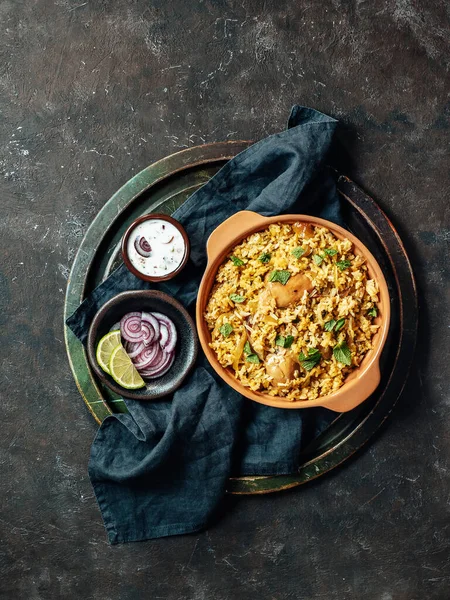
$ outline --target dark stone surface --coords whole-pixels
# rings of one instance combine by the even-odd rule
[[[224,0],[208,1],[4,0],[0,5],[2,32],[0,43],[0,220],[1,236],[0,295],[2,433],[1,437],[0,596],[6,599],[113,599],[224,600],[229,598],[274,600],[301,599],[446,600],[450,595],[449,483],[450,475],[448,330],[449,326],[449,204],[448,3],[441,1],[398,0],[350,1]],[[64,351],[62,315],[64,292],[71,263],[86,227],[109,196],[136,172],[158,158],[190,145],[227,139],[259,138],[283,128],[290,106],[297,101],[341,118],[354,162],[346,172],[379,200],[405,239],[420,287],[422,315],[418,360],[399,405],[372,446],[330,476],[291,492],[272,496],[227,499],[224,516],[205,533],[109,548],[86,471],[89,448],[97,427],[84,406],[71,377]]]

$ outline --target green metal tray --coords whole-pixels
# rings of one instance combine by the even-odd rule
[[[391,411],[402,390],[412,361],[416,337],[418,314],[417,294],[412,269],[404,247],[392,224],[378,205],[347,177],[339,177],[338,190],[342,197],[346,222],[349,229],[367,245],[380,263],[387,279],[392,301],[392,320],[387,345],[382,357],[382,381],[377,391],[364,403],[350,412],[338,416],[328,428],[302,452],[301,466],[295,474],[279,476],[257,476],[229,479],[228,492],[236,494],[259,494],[278,491],[294,487],[325,474],[345,461],[370,439]],[[143,170],[126,183],[102,208],[87,231],[72,265],[66,293],[64,319],[70,316],[80,303],[120,262],[120,240],[128,225],[138,216],[151,212],[171,214],[194,192],[205,183],[231,158],[249,146],[251,141],[229,141],[190,148],[166,157]],[[98,423],[112,413],[126,412],[126,407],[122,399],[111,392],[96,379],[89,365],[83,346],[69,329],[65,326],[65,341],[69,361],[77,387],[90,412]]]

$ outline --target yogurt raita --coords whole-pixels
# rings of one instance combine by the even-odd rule
[[[127,244],[127,253],[132,266],[146,276],[163,277],[176,270],[184,259],[186,247],[183,237],[178,229],[170,222],[158,219],[149,219],[138,224],[132,231]]]

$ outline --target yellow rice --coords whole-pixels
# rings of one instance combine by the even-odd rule
[[[267,229],[253,234],[234,247],[218,270],[204,316],[211,334],[211,345],[221,365],[231,369],[238,380],[248,388],[290,401],[315,399],[339,390],[352,370],[359,366],[365,355],[372,347],[372,339],[379,327],[368,313],[378,303],[378,283],[370,277],[364,257],[355,253],[352,242],[347,239],[340,240],[327,228],[309,226],[308,232],[299,224],[272,224]],[[265,277],[277,270],[287,270],[292,277],[299,273],[306,275],[315,289],[304,292],[300,299],[286,308],[279,308],[271,296],[266,304],[261,305],[260,295],[266,288]],[[297,362],[292,378],[281,383],[274,380],[266,371],[265,358],[270,353],[289,353]],[[347,366],[337,360],[332,349],[344,340],[351,352],[351,364]],[[318,349],[322,355],[318,364],[308,371],[302,366],[300,352],[306,357],[310,349]],[[324,330],[325,323],[333,320],[345,319],[344,326],[337,332]],[[285,349],[275,344],[276,336],[294,336],[290,349]],[[249,362],[243,345],[248,341],[251,345],[251,351],[259,356],[259,363]],[[246,298],[240,303],[232,302],[230,294],[237,294]],[[300,246],[305,253],[298,259],[291,252]],[[220,331],[227,322],[233,331],[226,336]],[[232,255],[245,262],[238,267],[231,261]],[[336,263],[348,260],[351,264],[342,270]],[[271,256],[266,264],[258,259],[265,253]]]

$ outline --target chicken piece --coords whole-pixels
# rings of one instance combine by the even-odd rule
[[[314,227],[309,223],[298,222],[293,224],[293,228],[295,232],[301,234],[305,239],[309,239],[313,237],[314,237],[315,233],[314,231]]]
[[[266,355],[265,366],[267,374],[272,377],[275,383],[285,383],[294,378],[294,371],[298,368],[298,364],[291,353],[275,353]]]
[[[301,299],[305,290],[310,293],[314,288],[314,287],[310,279],[302,273],[292,276],[285,285],[278,282],[269,282],[269,274],[266,278],[266,286],[275,301],[278,308],[285,308],[291,305],[297,304]]]

